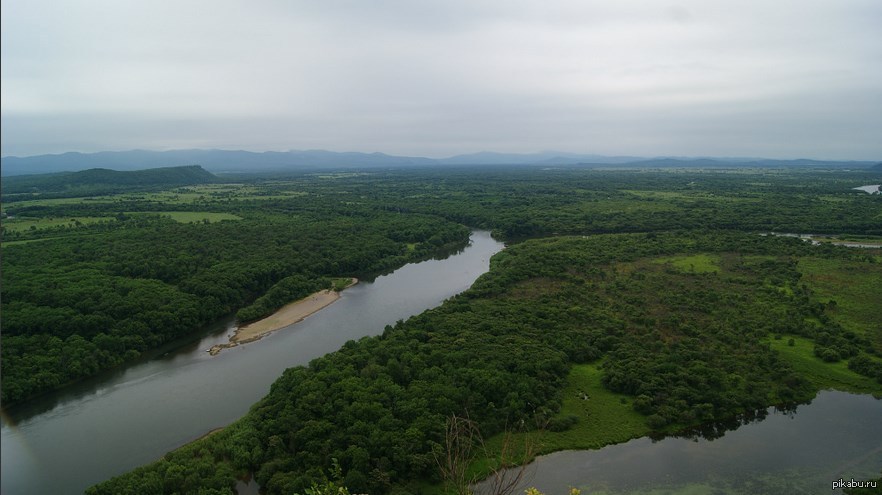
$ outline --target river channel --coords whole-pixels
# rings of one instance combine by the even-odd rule
[[[344,291],[340,300],[298,323],[250,344],[230,349],[212,357],[205,351],[213,345],[225,342],[234,329],[232,320],[221,323],[197,341],[183,344],[156,357],[3,412],[2,423],[2,472],[0,491],[3,495],[81,493],[89,486],[157,459],[168,452],[244,415],[250,406],[266,394],[272,382],[288,367],[307,364],[310,360],[340,348],[347,341],[381,333],[385,326],[440,305],[444,300],[468,288],[476,278],[488,270],[490,257],[504,247],[486,232],[473,231],[469,247],[447,258],[410,264],[372,281],[364,281]]]

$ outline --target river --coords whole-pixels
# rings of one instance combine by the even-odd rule
[[[307,364],[310,360],[340,348],[347,341],[381,333],[385,326],[440,305],[444,300],[468,288],[477,277],[489,270],[489,258],[504,247],[485,231],[473,231],[469,247],[445,259],[410,264],[372,281],[364,281],[342,292],[340,300],[291,327],[280,330],[256,342],[229,349],[213,357],[205,351],[213,345],[225,342],[234,329],[232,321],[222,322],[197,341],[178,345],[159,356],[65,389],[4,412],[2,420],[2,472],[0,491],[5,495],[82,493],[86,487],[157,459],[168,452],[244,415],[250,406],[266,394],[272,382],[288,367]]]
[[[661,494],[685,493],[694,494],[830,494],[835,480],[862,481],[878,478],[882,467],[882,401],[870,396],[823,390],[810,404],[798,406],[795,411],[781,412],[771,408],[765,418],[739,427],[714,440],[695,438],[666,438],[660,441],[642,438],[592,451],[563,451],[539,457],[525,469],[523,482],[511,493],[522,494],[525,488],[533,486],[548,495],[566,495],[573,486],[590,495]]]
[[[880,185],[876,184],[878,185],[868,185],[852,188],[855,190],[860,190],[870,194],[878,194],[882,191],[880,191]]]

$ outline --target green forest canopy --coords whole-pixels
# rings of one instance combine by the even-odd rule
[[[603,386],[626,397],[631,408],[642,415],[649,429],[662,430],[711,421],[785,402],[809,399],[819,386],[770,346],[771,339],[811,338],[818,361],[864,358],[870,367],[853,374],[852,390],[882,392],[882,363],[867,337],[843,329],[801,280],[797,259],[824,259],[849,263],[865,255],[841,248],[809,245],[798,240],[729,232],[707,234],[635,234],[539,239],[516,244],[493,258],[491,270],[468,291],[437,308],[387,329],[382,336],[362,339],[305,366],[289,369],[247,416],[218,434],[167,455],[163,460],[98,486],[90,493],[124,493],[136,486],[172,484],[174,490],[195,491],[197,487],[229,490],[238,475],[251,472],[268,493],[300,493],[331,467],[330,459],[338,459],[348,487],[356,493],[415,492],[422,480],[440,481],[433,453],[441,447],[446,418],[467,415],[489,436],[511,425],[540,423],[557,430],[586,419],[558,415],[570,368],[581,363],[600,363]],[[696,254],[716,259],[719,271],[696,271],[662,261],[671,257]],[[864,267],[882,275],[877,262]],[[195,473],[215,473],[207,481]]]
[[[117,493],[152,485],[156,494],[214,489],[228,494],[236,476],[251,471],[271,494],[305,489],[338,457],[350,488],[379,493],[438,478],[432,454],[448,416],[468,412],[488,435],[537,415],[564,431],[573,419],[558,416],[562,389],[574,364],[593,363],[600,367],[605,388],[625,395],[650,429],[670,429],[811,396],[825,381],[825,362],[849,362],[843,389],[878,390],[880,342],[878,314],[860,309],[881,301],[857,297],[832,301],[811,267],[878,273],[879,251],[855,250],[757,234],[783,232],[857,236],[871,241],[882,236],[881,197],[850,190],[878,179],[868,172],[758,170],[620,171],[497,168],[408,170],[278,177],[230,177],[228,182],[82,198],[46,197],[4,204],[4,213],[20,218],[105,218],[109,220],[3,232],[3,276],[3,403],[15,402],[122,363],[214,319],[250,305],[259,313],[330,278],[375,273],[467,241],[468,226],[489,229],[512,245],[493,259],[491,270],[466,294],[386,331],[382,337],[353,342],[308,366],[289,370],[248,416],[220,433],[167,456],[164,460],[101,486],[98,492]],[[241,220],[182,224],[161,215],[165,211],[223,213]]]

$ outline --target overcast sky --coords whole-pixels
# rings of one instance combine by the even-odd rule
[[[2,155],[28,155],[74,151],[203,148],[262,150],[323,149],[441,157],[484,150],[522,152],[552,150],[613,155],[742,156],[882,160],[882,0],[696,0],[692,1],[604,0],[436,0],[241,0],[2,0]]]

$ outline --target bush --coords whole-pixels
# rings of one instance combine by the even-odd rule
[[[573,427],[578,421],[578,417],[574,415],[568,415],[563,417],[558,418],[554,418],[550,420],[547,426],[547,430],[554,432],[560,432],[565,431]]]

